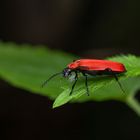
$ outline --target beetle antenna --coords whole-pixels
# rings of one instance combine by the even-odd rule
[[[50,77],[45,81],[44,82],[41,86],[42,88],[53,78],[63,73],[61,72],[55,74]]]

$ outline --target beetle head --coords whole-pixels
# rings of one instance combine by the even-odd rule
[[[68,77],[71,73],[71,69],[67,68],[65,68],[62,73],[63,73],[64,78],[65,77]]]

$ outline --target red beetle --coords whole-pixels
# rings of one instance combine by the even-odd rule
[[[43,86],[50,80],[54,77],[60,74],[63,74],[63,78],[64,76],[65,78],[70,76],[73,71],[75,74],[74,80],[75,80],[72,86],[72,88],[70,94],[71,95],[78,79],[78,73],[82,73],[85,78],[85,83],[87,94],[88,96],[89,94],[88,84],[87,75],[97,76],[95,75],[110,75],[114,77],[119,85],[122,91],[124,92],[124,91],[119,81],[117,76],[118,74],[126,72],[126,68],[125,67],[122,63],[110,61],[111,60],[105,60],[89,59],[78,59],[80,60],[76,60],[69,64],[68,65],[62,72],[57,73],[53,75],[47,80],[44,82],[42,86]]]

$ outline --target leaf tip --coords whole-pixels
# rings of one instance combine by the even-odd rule
[[[60,106],[55,102],[54,101],[52,108],[54,109],[58,107]]]

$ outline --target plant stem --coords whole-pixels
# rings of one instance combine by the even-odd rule
[[[127,105],[131,108],[136,112],[139,117],[140,115],[140,104],[133,96],[129,96],[131,97],[127,98],[127,102],[126,100]]]

